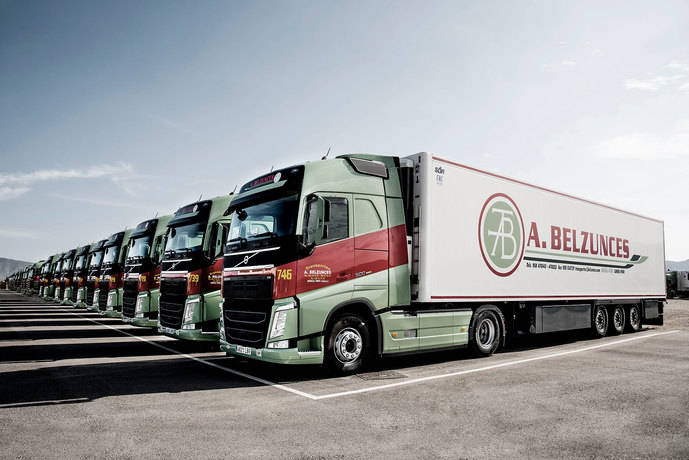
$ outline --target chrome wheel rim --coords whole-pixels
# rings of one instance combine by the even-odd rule
[[[477,328],[476,335],[476,341],[480,348],[485,349],[490,349],[495,341],[496,332],[496,328],[494,322],[488,318],[484,318],[479,324]]]
[[[622,330],[624,326],[624,314],[621,308],[616,308],[613,315],[613,323],[616,330]]]
[[[354,361],[360,357],[363,347],[363,340],[360,333],[356,329],[348,327],[340,331],[335,338],[334,351],[336,358],[341,362],[346,364]]]
[[[596,326],[597,330],[602,333],[603,332],[604,332],[607,326],[606,322],[606,318],[604,310],[601,308],[599,308],[596,313],[596,319],[595,317]]]

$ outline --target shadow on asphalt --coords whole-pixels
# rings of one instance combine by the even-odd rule
[[[86,338],[111,337],[120,337],[124,335],[123,333],[113,329],[103,328],[91,323],[91,325],[84,325],[85,329],[67,330],[62,330],[58,329],[50,330],[38,330],[40,331],[28,330],[4,331],[0,332],[0,341],[19,340],[34,340],[57,339]],[[158,332],[152,329],[133,330],[127,329],[128,333],[139,336],[145,336],[158,335]]]
[[[14,407],[80,403],[107,396],[165,393],[263,386],[261,383],[181,357],[177,359],[154,359],[141,361],[100,364],[82,364],[2,373],[0,381],[0,407]],[[17,346],[0,347],[0,362],[33,362],[75,359],[155,356],[169,353],[144,341],[129,342]],[[337,378],[318,366],[283,366],[235,358],[225,358],[211,355],[213,364],[278,383],[287,384]],[[387,373],[404,380],[406,370],[421,366],[447,365],[456,361],[467,362],[481,360],[471,356],[467,349],[444,351],[385,358],[374,361],[365,373]],[[596,344],[587,331],[519,337],[497,354],[517,358],[526,351],[581,342],[583,346]],[[33,338],[125,337],[116,330],[102,328],[93,330],[59,331],[59,324],[51,331],[10,331],[0,333],[0,340],[9,337],[15,340]],[[154,337],[146,339],[181,353],[196,353],[208,351],[209,344],[165,340],[159,341]],[[127,329],[128,333],[140,336],[157,336],[155,329]],[[104,318],[92,313],[94,320],[105,322]],[[74,311],[86,317],[82,309]]]

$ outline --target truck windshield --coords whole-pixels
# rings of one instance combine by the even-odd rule
[[[204,235],[206,226],[206,223],[193,223],[186,225],[171,227],[168,231],[168,237],[164,252],[182,250],[192,251],[202,249]]]
[[[92,254],[90,265],[90,267],[99,267],[101,264],[103,257],[104,251],[100,250]]]
[[[232,213],[232,219],[230,229],[228,233],[228,243],[240,239],[247,239],[269,236],[281,237],[295,234],[297,216],[298,194],[288,196],[238,209]]]
[[[104,256],[103,261],[104,264],[109,264],[114,263],[117,259],[119,248],[118,246],[111,246],[107,248],[106,247]]]
[[[62,261],[58,261],[56,264],[54,269],[54,273],[61,273]]]
[[[85,254],[83,255],[78,256],[75,266],[74,270],[81,270],[83,267],[84,269],[84,264],[86,259],[86,255]]]
[[[128,258],[145,258],[149,257],[150,253],[152,239],[152,235],[149,235],[136,238],[132,240],[133,242],[131,247],[127,255]]]

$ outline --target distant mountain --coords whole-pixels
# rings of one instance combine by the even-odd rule
[[[0,279],[4,279],[9,275],[17,271],[18,270],[22,269],[31,264],[30,262],[16,260],[5,258],[0,257]]]
[[[689,270],[689,259],[687,259],[687,260],[679,262],[670,261],[666,261],[666,269],[674,271],[675,270]]]

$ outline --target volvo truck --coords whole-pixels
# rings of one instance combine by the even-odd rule
[[[643,323],[662,324],[665,291],[663,222],[423,153],[404,158],[370,155],[347,155],[275,171],[246,183],[227,208],[232,218],[223,265],[223,311],[220,348],[232,355],[278,363],[322,363],[337,373],[354,373],[377,356],[467,347],[477,356],[489,356],[517,335],[588,329],[595,336],[639,330]]]
[[[46,264],[47,266],[45,272],[44,271],[43,284],[44,288],[41,296],[44,300],[48,300],[54,297],[54,279],[56,270],[61,254],[56,254],[49,258]]]
[[[681,271],[668,271],[666,274],[667,296],[669,298],[689,296],[689,271]]]
[[[232,194],[190,204],[178,209],[168,224],[167,239],[163,256],[160,287],[159,318],[158,331],[171,337],[187,340],[217,342],[219,338],[219,328],[222,269],[222,248],[231,218],[224,214],[232,198]]]
[[[133,229],[129,229],[113,234],[104,245],[104,251],[98,286],[94,294],[94,300],[98,298],[98,309],[101,314],[108,317],[121,317],[124,265],[127,255],[129,239]]]
[[[64,252],[59,254],[58,258],[52,271],[52,290],[49,294],[49,300],[58,301],[60,294],[60,284],[62,268],[63,263],[66,252]]]
[[[77,248],[64,252],[61,269],[59,276],[59,283],[56,288],[55,302],[63,303],[66,297],[66,293],[68,288],[71,284],[76,256]]]
[[[41,286],[41,272],[44,265],[46,264],[46,260],[41,260],[33,264],[32,269],[32,273],[29,292],[28,295],[35,296],[39,294]]]
[[[104,239],[97,242],[89,251],[88,272],[85,287],[79,290],[83,296],[81,300],[77,302],[77,307],[94,311],[98,311],[98,298],[96,295],[96,290],[99,285],[103,257],[105,250],[105,244],[109,239]]]
[[[69,277],[69,282],[65,287],[65,292],[62,304],[74,306],[78,303],[78,293],[85,282],[85,272],[87,268],[88,258],[89,251],[92,245],[87,245],[76,248],[75,253],[73,267],[71,271],[71,277]]]
[[[158,321],[160,290],[160,277],[167,225],[173,215],[167,215],[142,222],[134,230],[130,237],[128,256],[125,265],[124,284],[122,300],[122,320],[137,326],[148,327],[157,327]]]

